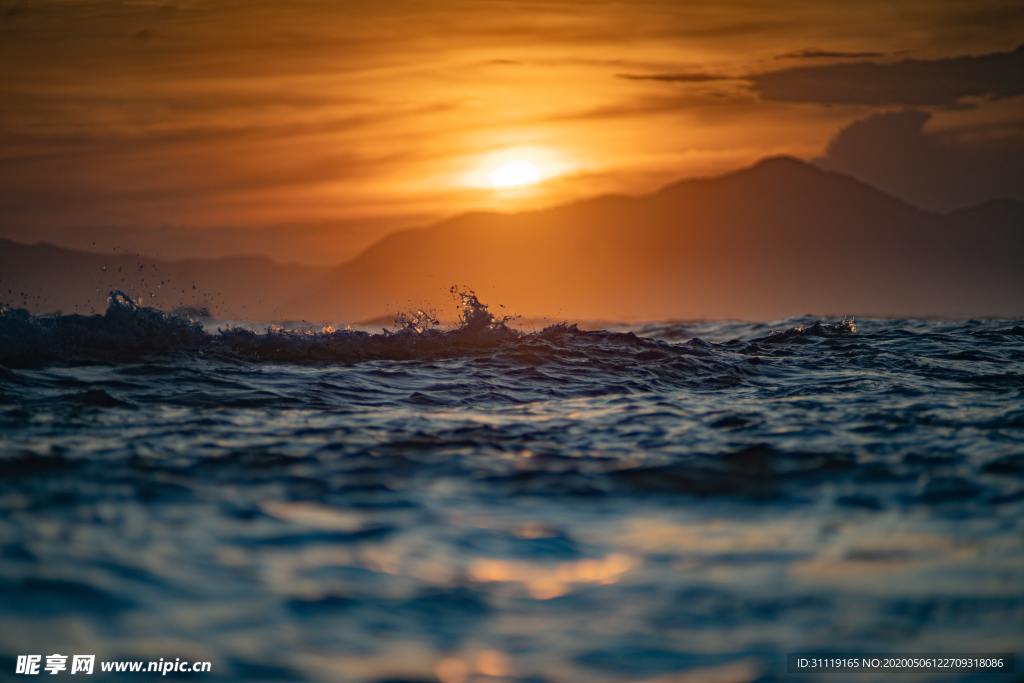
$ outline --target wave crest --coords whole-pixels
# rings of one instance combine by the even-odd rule
[[[754,341],[760,341],[772,343],[777,343],[809,338],[826,338],[841,337],[856,334],[858,329],[855,319],[850,317],[834,323],[820,321],[816,321],[809,325],[798,325],[783,331],[777,330],[772,331],[766,336]]]
[[[394,328],[377,333],[326,326],[315,329],[286,329],[273,325],[261,331],[235,326],[210,332],[189,312],[166,312],[142,306],[122,291],[111,291],[104,315],[58,315],[36,316],[23,309],[0,308],[0,366],[26,367],[50,364],[129,363],[171,356],[195,356],[252,362],[310,363],[322,362],[349,363],[378,360],[424,360],[476,356],[493,361],[525,365],[559,364],[574,375],[591,370],[627,375],[641,368],[646,381],[678,384],[711,379],[715,386],[727,386],[742,381],[746,353],[758,354],[760,345],[850,335],[857,330],[853,319],[835,323],[817,322],[768,335],[731,349],[695,338],[683,344],[629,332],[580,330],[575,324],[557,323],[537,332],[524,332],[509,325],[515,316],[496,316],[471,290],[451,288],[460,313],[457,326],[444,330],[433,312],[418,310],[397,315]]]
[[[34,316],[26,310],[3,307],[0,311],[0,363],[10,366],[23,366],[55,361],[125,362],[144,356],[201,351],[209,338],[200,325],[188,319],[138,305],[127,295],[119,291],[112,291],[108,299],[108,307],[104,315],[60,315]]]
[[[177,311],[169,313],[140,305],[123,291],[111,291],[104,315],[34,315],[22,308],[0,307],[0,364],[15,368],[50,363],[118,363],[177,354],[196,354],[256,361],[302,362],[425,359],[478,352],[530,336],[507,325],[514,317],[496,317],[471,290],[452,289],[461,313],[457,327],[444,331],[434,313],[418,310],[396,316],[395,328],[377,334],[349,329],[337,330],[329,325],[316,330],[287,330],[274,325],[261,332],[236,326],[207,333],[194,315]]]

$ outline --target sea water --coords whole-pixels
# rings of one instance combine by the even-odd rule
[[[466,294],[461,325],[444,330],[428,315],[407,315],[393,332],[264,328],[197,322],[141,307],[116,292],[105,316],[34,316],[21,309],[0,309],[0,648],[7,678],[18,653],[93,653],[100,659],[207,659],[212,672],[179,675],[202,681],[589,681],[766,681],[786,678],[786,655],[796,652],[909,653],[1016,652],[1021,657],[1024,626],[1024,322],[1008,320],[820,320],[810,317],[766,323],[699,321],[586,329],[563,323],[524,332]],[[1009,680],[989,674],[963,674],[942,680]]]

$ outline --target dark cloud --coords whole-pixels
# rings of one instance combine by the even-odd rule
[[[948,210],[997,198],[1024,199],[1024,127],[991,129],[981,126],[931,133],[924,128],[933,115],[917,109],[872,115],[845,127],[831,141],[819,165],[849,174],[924,208]]]
[[[841,51],[814,49],[805,49],[796,51],[784,53],[776,56],[776,59],[821,59],[844,58],[876,58],[886,56],[887,53],[871,51]]]
[[[640,80],[676,83],[698,83],[728,80],[734,79],[734,77],[718,74],[712,74],[696,72],[682,72],[678,73],[664,73],[642,74],[621,73],[616,75],[617,78],[629,80]]]
[[[901,105],[908,106],[951,105],[967,97],[987,96],[1001,98],[1024,94],[1024,44],[1014,51],[931,60],[910,59],[889,63],[846,63],[790,68],[754,75],[750,79],[757,92],[764,98],[783,101],[886,106]]]

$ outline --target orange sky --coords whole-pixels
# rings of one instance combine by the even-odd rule
[[[225,0],[143,0],[107,1],[31,0],[0,3],[0,220],[3,227],[95,225],[256,226],[395,215],[442,216],[474,208],[521,208],[604,192],[641,192],[677,178],[726,170],[775,152],[817,158],[840,129],[871,114],[913,105],[930,113],[926,131],[960,130],[986,139],[1019,138],[1023,108],[1019,76],[952,93],[913,91],[921,79],[914,65],[891,73],[906,80],[907,96],[855,95],[856,75],[827,93],[793,76],[793,69],[844,62],[892,64],[915,59],[921,70],[948,68],[940,58],[1011,52],[1024,34],[1024,13],[1018,3],[983,1],[756,2],[749,0],[714,2],[373,2]],[[511,150],[536,160],[546,180],[527,189],[499,192],[476,180]]]

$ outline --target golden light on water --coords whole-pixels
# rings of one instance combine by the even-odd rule
[[[572,590],[574,586],[586,584],[597,585],[607,585],[616,583],[626,574],[637,566],[636,560],[627,554],[615,553],[603,558],[587,559],[559,564],[553,567],[539,567],[528,563],[495,559],[482,559],[473,563],[469,570],[470,577],[477,582],[516,584],[524,586],[529,594],[536,599],[546,600],[564,595]]]

